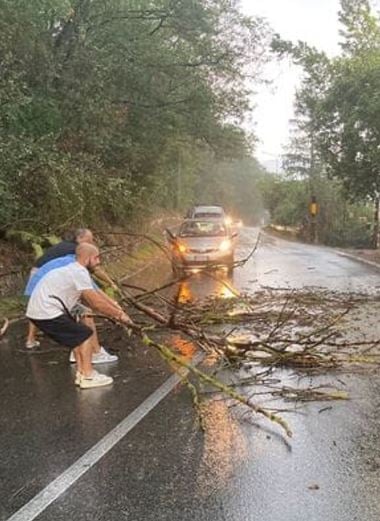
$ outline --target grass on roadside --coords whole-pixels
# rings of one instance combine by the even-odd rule
[[[26,306],[26,301],[25,297],[21,296],[13,296],[9,297],[4,297],[0,298],[0,320],[3,320],[5,318],[12,319],[24,314]]]

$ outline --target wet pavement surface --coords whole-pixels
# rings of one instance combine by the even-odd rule
[[[288,418],[295,434],[292,440],[285,440],[275,426],[251,416],[242,421],[230,415],[224,401],[209,401],[204,434],[199,430],[188,391],[178,386],[92,467],[35,518],[39,520],[166,521],[260,520],[265,521],[374,521],[380,519],[380,437],[379,433],[380,377],[376,371],[369,374],[345,374],[339,376],[341,384],[351,392],[353,400],[342,403],[315,403]],[[21,350],[25,324],[17,324],[0,344],[1,411],[0,418],[0,521],[7,520],[24,505],[127,417],[169,377],[170,371],[158,356],[108,325],[100,333],[103,344],[119,348],[120,362],[100,368],[115,378],[115,383],[109,388],[81,391],[73,386],[73,367],[68,364],[68,352],[53,348],[44,340],[43,354],[27,355]],[[253,292],[263,287],[281,288],[321,287],[333,290],[377,293],[380,286],[380,272],[319,246],[304,245],[264,236],[257,252],[245,267],[235,270],[231,283],[240,290]],[[201,298],[212,293],[229,297],[228,287],[198,273],[193,279],[182,284],[179,291],[183,299]],[[168,266],[157,266],[151,282],[143,272],[133,283],[149,286],[171,279]],[[242,229],[238,257],[245,257],[256,241],[257,229]],[[379,337],[378,310],[375,305],[363,326]],[[33,519],[31,514],[19,519]]]

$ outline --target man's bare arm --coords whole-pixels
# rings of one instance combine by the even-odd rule
[[[97,278],[108,285],[114,289],[118,289],[117,286],[111,278],[102,268],[98,267],[96,267],[93,273]]]
[[[99,288],[97,290],[98,294],[99,293],[108,301],[115,306],[120,310],[122,310],[122,309],[118,302],[107,295],[104,291]]]
[[[81,295],[82,297],[90,307],[92,310],[97,311],[115,320],[128,324],[132,324],[132,320],[130,318],[120,307],[117,303],[108,297],[105,296],[102,292],[92,289],[88,289],[83,291]]]

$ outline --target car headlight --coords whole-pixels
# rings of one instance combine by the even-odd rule
[[[219,247],[219,249],[221,252],[225,252],[229,250],[230,250],[232,245],[230,240],[228,239],[226,239],[222,241]]]
[[[188,250],[187,246],[181,243],[178,243],[177,246],[178,251],[181,253],[186,253]]]

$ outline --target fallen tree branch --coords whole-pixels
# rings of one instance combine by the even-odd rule
[[[246,264],[252,257],[256,251],[259,245],[261,238],[261,232],[259,232],[257,238],[256,242],[253,248],[246,258],[236,261],[233,263],[233,267],[240,267]]]
[[[161,243],[155,239],[148,235],[144,234],[125,231],[119,232],[112,231],[112,232],[108,231],[96,230],[95,234],[96,232],[97,234],[118,235],[124,235],[134,237],[142,238],[152,243],[153,244],[162,251],[169,261],[171,262],[171,255],[169,249]]]
[[[166,346],[151,339],[146,333],[147,328],[134,324],[127,326],[121,326],[128,332],[131,330],[141,338],[144,344],[157,350],[162,358],[177,372],[181,379],[185,381],[190,387],[194,402],[199,412],[199,403],[198,394],[193,384],[187,381],[187,377],[176,368],[177,365],[180,369],[185,369],[196,377],[202,382],[210,385],[228,397],[246,406],[257,414],[261,414],[270,421],[275,423],[283,428],[288,437],[292,437],[293,434],[288,424],[283,418],[260,406],[251,402],[249,398],[235,391],[232,387],[225,384],[216,378],[205,373],[185,360],[183,357],[179,356]],[[106,317],[102,318],[108,318],[111,322],[116,323],[115,321]]]
[[[208,384],[217,389],[223,394],[248,407],[256,413],[262,415],[266,418],[282,427],[288,437],[292,437],[292,432],[288,424],[284,419],[257,405],[250,402],[249,398],[238,393],[232,388],[215,378],[208,375],[190,364],[177,355],[170,349],[163,345],[155,342],[149,338],[146,334],[143,334],[143,340],[144,344],[154,348],[160,352],[164,359],[185,368],[197,377],[203,382]]]

